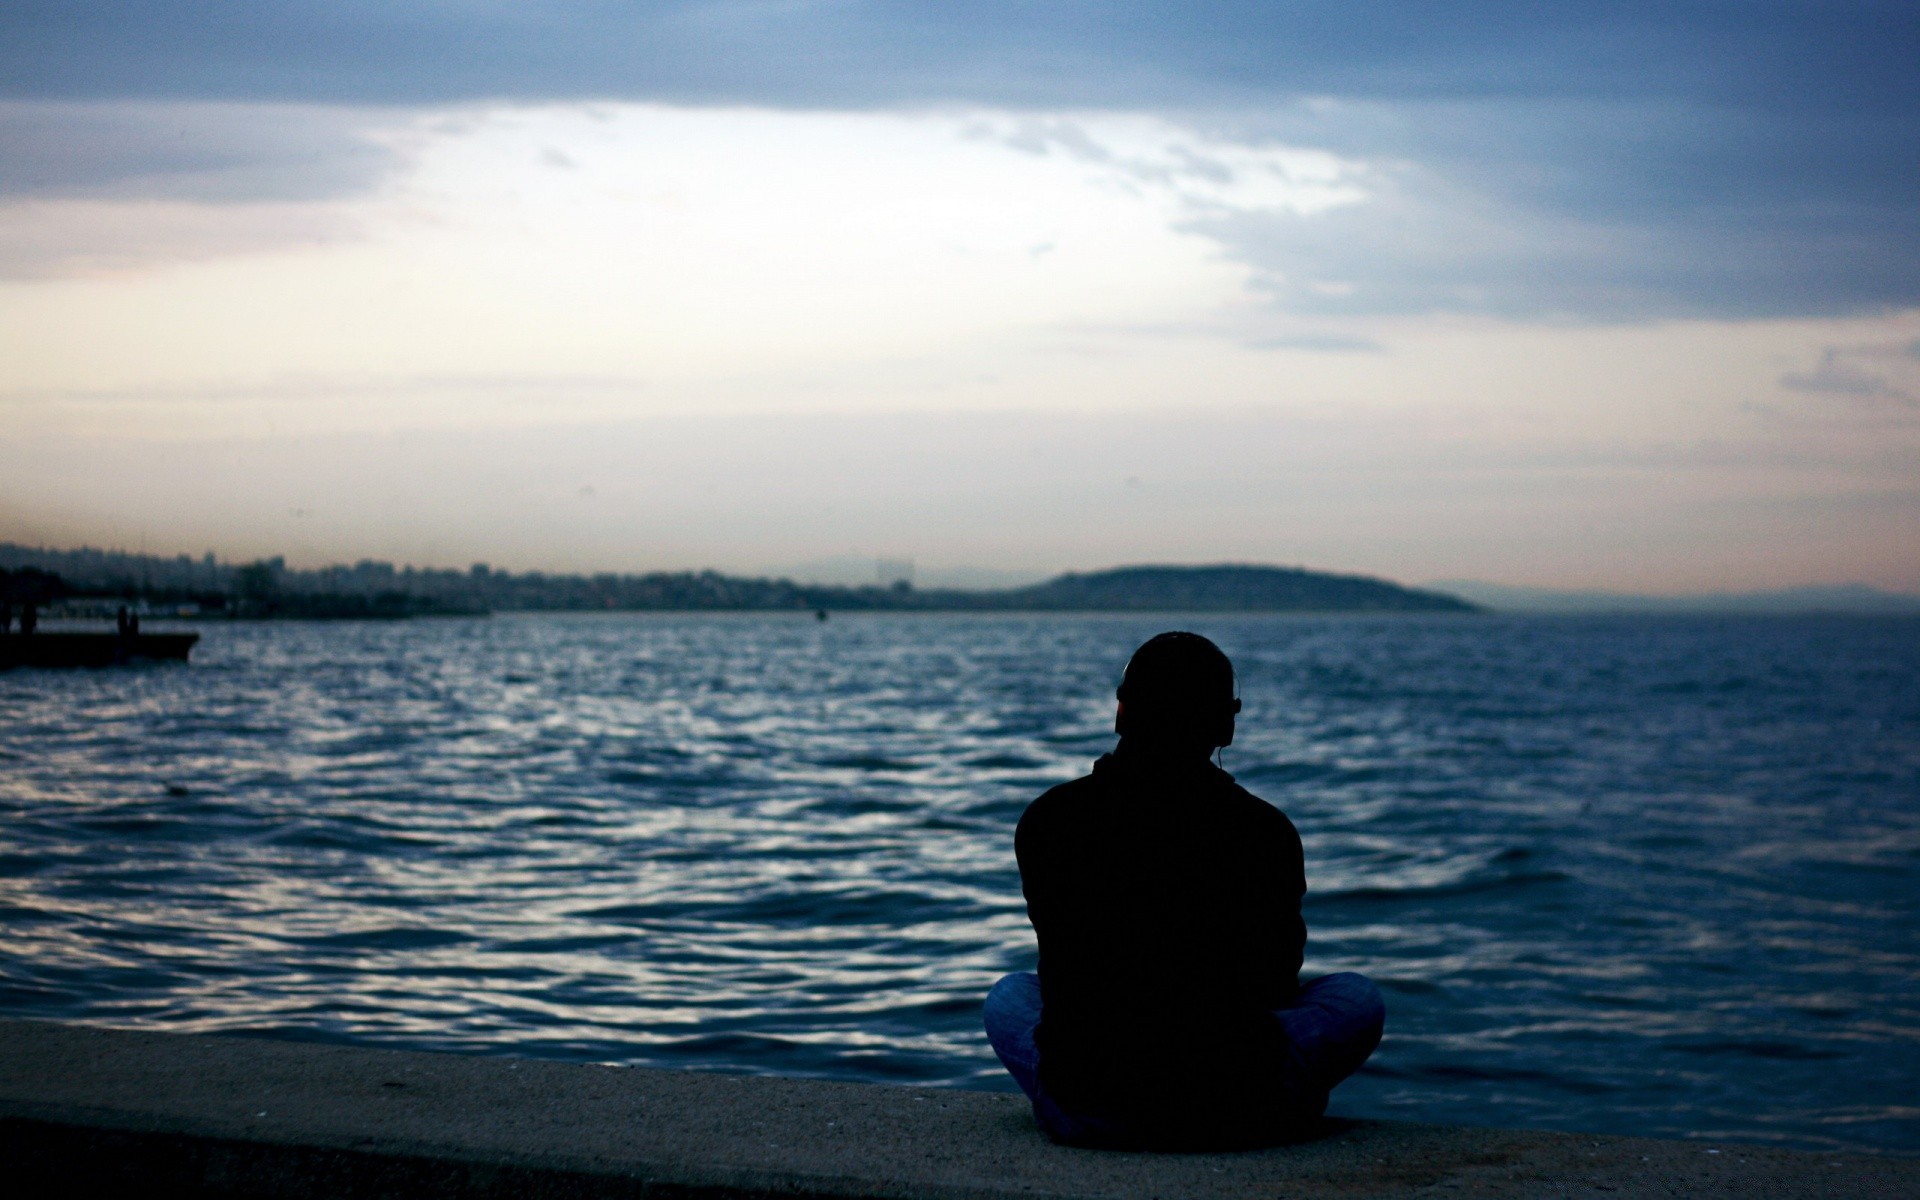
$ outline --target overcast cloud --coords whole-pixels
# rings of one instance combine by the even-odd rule
[[[209,200],[312,200],[370,184],[392,165],[391,150],[364,133],[384,120],[366,107],[600,99],[838,109],[964,106],[1045,112],[1152,111],[1221,141],[1312,148],[1371,165],[1371,201],[1322,218],[1227,204],[1189,224],[1258,272],[1257,285],[1280,307],[1306,313],[1480,312],[1521,319],[1637,320],[1679,316],[1834,316],[1920,304],[1920,7],[1905,3],[1400,3],[963,4],[751,2],[654,4],[16,3],[0,11],[0,94],[31,102],[0,120],[1,193],[95,194],[116,189]],[[225,119],[212,102],[287,105],[269,126]],[[192,107],[141,108],[125,102],[192,101]],[[1056,139],[1040,153],[1088,153]]]
[[[322,201],[357,194],[398,164],[394,149],[367,135],[379,122],[381,114],[323,105],[258,105],[212,102],[147,102],[113,100],[80,102],[0,102],[0,199],[167,199],[209,204]]]
[[[977,3],[542,0],[11,2],[0,6],[0,537],[285,554],[306,564],[376,555],[444,565],[478,557],[513,568],[765,567],[870,554],[1038,574],[1128,561],[1233,559],[1519,584],[1699,590],[1855,581],[1920,590],[1920,4],[1900,3],[1515,2]]]

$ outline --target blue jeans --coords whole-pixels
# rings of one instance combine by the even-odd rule
[[[1291,1045],[1281,1087],[1298,1108],[1319,1112],[1330,1089],[1359,1069],[1380,1042],[1385,1018],[1384,1002],[1377,987],[1363,975],[1347,972],[1320,977],[1302,986],[1293,1004],[1274,1013]],[[987,1035],[998,1057],[1030,1100],[1039,1126],[1051,1137],[1064,1142],[1126,1142],[1131,1134],[1093,1115],[1068,1111],[1041,1087],[1035,1035],[1042,1012],[1040,980],[1033,972],[1018,972],[1002,978],[987,995],[984,1017]]]

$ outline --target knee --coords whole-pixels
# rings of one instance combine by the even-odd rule
[[[1357,1025],[1371,1028],[1377,1037],[1384,1028],[1386,1009],[1384,998],[1379,988],[1367,977],[1355,972],[1342,972],[1315,980],[1313,986],[1317,989],[1323,989],[1328,998],[1351,1015]]]
[[[1014,972],[999,979],[989,991],[986,1002],[989,1009],[1015,1007],[1037,1002],[1039,994],[1039,980],[1037,974],[1030,972]]]
[[[990,1037],[1037,1023],[1040,1005],[1038,976],[1031,972],[1016,972],[1003,977],[989,990],[984,1005],[984,1022]]]

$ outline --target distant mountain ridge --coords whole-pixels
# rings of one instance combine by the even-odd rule
[[[1341,612],[1473,612],[1477,606],[1442,592],[1409,588],[1377,578],[1319,572],[1302,568],[1236,564],[1197,566],[1148,565],[1124,567],[1089,573],[1068,573],[1043,583],[996,593],[1007,606],[1051,610],[1122,611],[1168,610],[1187,611]]]
[[[1758,591],[1710,593],[1688,596],[1661,596],[1589,590],[1539,588],[1470,581],[1449,581],[1427,585],[1460,595],[1489,610],[1520,613],[1747,614],[1920,614],[1920,596],[1888,591],[1863,584],[1820,585]]]
[[[238,566],[208,554],[202,558],[149,556],[89,549],[53,550],[0,543],[0,569],[28,567],[58,573],[72,594],[142,599],[160,604],[197,606],[202,612],[285,617],[359,616],[375,617],[487,611],[985,611],[1392,612],[1469,613],[1477,607],[1457,597],[1365,576],[1249,564],[1128,566],[1093,572],[1070,572],[1035,585],[991,589],[916,589],[903,583],[860,586],[804,584],[785,579],[743,578],[712,572],[655,572],[637,575],[516,573],[477,564],[465,571],[403,567],[371,561],[301,571],[276,558]]]

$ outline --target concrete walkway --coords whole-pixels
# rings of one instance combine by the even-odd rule
[[[1062,1149],[1039,1135],[1017,1096],[731,1076],[90,1028],[33,1022],[0,1022],[0,1147],[10,1194],[26,1197],[82,1195],[284,1197],[342,1200],[359,1197],[856,1197],[945,1200],[1027,1197],[1145,1198],[1412,1197],[1920,1197],[1920,1159],[1787,1152],[1746,1146],[1369,1122],[1340,1123],[1325,1138],[1292,1147],[1238,1154],[1156,1155]]]

